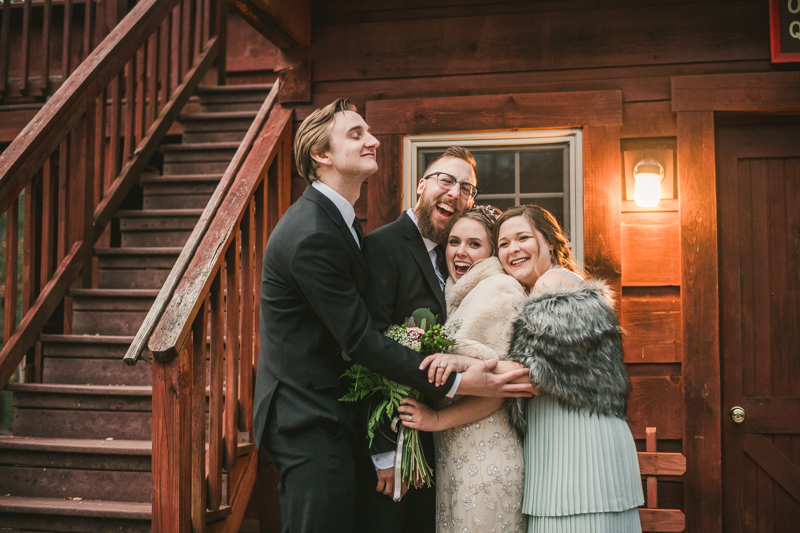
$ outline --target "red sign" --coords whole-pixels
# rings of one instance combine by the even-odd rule
[[[770,0],[769,4],[770,12],[771,56],[773,63],[779,63],[800,62],[800,0]]]

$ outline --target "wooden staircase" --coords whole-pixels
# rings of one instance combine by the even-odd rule
[[[142,193],[142,208],[118,210],[119,246],[92,249],[97,266],[96,288],[70,290],[67,298],[72,314],[70,335],[41,334],[33,347],[41,369],[40,383],[7,384],[14,395],[13,436],[0,437],[0,527],[19,531],[62,532],[151,531],[152,373],[150,365],[127,366],[121,360],[145,318],[180,253],[268,93],[270,86],[236,86],[199,89],[199,112],[182,114],[180,120],[185,134],[180,144],[162,144],[158,149],[163,155],[163,172],[143,174],[138,180]],[[239,445],[242,453],[252,449],[252,444]]]

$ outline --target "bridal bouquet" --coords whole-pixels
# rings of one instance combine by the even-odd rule
[[[374,402],[374,408],[369,414],[367,431],[371,447],[376,432],[385,422],[391,422],[393,428],[397,427],[399,447],[402,446],[402,480],[412,487],[430,486],[432,478],[431,469],[424,457],[418,430],[402,427],[395,414],[401,400],[407,396],[422,401],[423,395],[413,388],[399,384],[358,364],[354,364],[343,374],[353,380],[351,388],[341,401],[354,402],[376,395],[382,396],[379,402]],[[450,327],[445,327],[434,323],[435,317],[426,309],[417,309],[405,324],[391,326],[385,335],[405,346],[425,356],[437,353],[446,353],[455,342],[453,338],[455,331]]]

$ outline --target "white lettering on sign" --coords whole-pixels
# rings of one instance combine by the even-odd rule
[[[793,14],[800,12],[800,0],[788,0],[787,4],[788,6],[788,11]]]
[[[800,40],[800,21],[794,21],[790,24],[789,28],[789,32],[790,36],[796,39]]]

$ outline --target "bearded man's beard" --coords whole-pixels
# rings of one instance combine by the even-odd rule
[[[429,202],[419,201],[414,210],[418,219],[420,232],[422,236],[438,244],[442,245],[446,244],[449,233],[457,218],[458,210],[454,205],[457,211],[451,219],[445,226],[440,228],[433,224],[432,219],[432,215],[435,208],[435,202]]]

